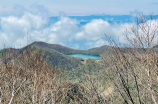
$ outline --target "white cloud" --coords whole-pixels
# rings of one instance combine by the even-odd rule
[[[80,27],[78,21],[62,15],[59,21],[58,21],[54,23],[49,26],[47,26],[49,17],[45,16],[42,15],[42,10],[41,13],[35,13],[31,11],[27,11],[24,11],[23,15],[19,16],[16,15],[6,16],[1,17],[0,27],[1,25],[0,38],[2,39],[6,42],[8,46],[12,46],[18,48],[25,46],[28,40],[30,41],[28,42],[39,41],[43,41],[51,43],[66,45],[67,44],[72,44],[71,42],[74,41],[82,41],[82,43],[74,43],[74,45],[73,46],[71,45],[71,47],[77,48],[81,48],[82,46],[75,44],[83,44],[83,39],[86,45],[87,44],[93,42],[94,43],[88,46],[88,44],[86,48],[100,46],[106,44],[108,44],[101,39],[105,37],[104,34],[105,32],[109,36],[117,37],[114,35],[118,35],[123,31],[119,31],[122,29],[117,30],[117,27],[119,27],[119,25],[115,27],[109,24],[108,22],[101,19],[95,19],[84,25]],[[37,6],[35,6],[36,9],[39,7],[39,9],[43,8],[43,7]],[[42,9],[44,13],[45,10],[46,9]],[[34,10],[34,11],[38,11],[38,10]]]
[[[47,37],[47,41],[51,43],[57,43],[64,44],[64,43],[72,40],[73,38],[73,34],[77,32],[78,30],[78,25],[77,27],[78,22],[75,20],[73,20],[67,17],[62,17],[61,20],[60,20],[53,24],[49,27],[46,28],[41,31],[41,34],[43,34],[43,36]]]
[[[29,33],[30,33],[34,31],[38,31],[44,28],[44,25],[48,22],[46,21],[41,17],[37,15],[34,15],[30,13],[26,12],[22,17],[11,16],[5,17],[1,17],[1,23],[0,21],[1,29],[1,38],[4,38],[9,45],[11,44],[16,46],[14,47],[19,47],[18,44],[21,39],[21,43],[24,38],[26,38],[28,32]],[[24,43],[24,42],[22,43],[23,45]]]
[[[106,41],[102,39],[100,39],[96,41],[94,46],[97,47],[99,47],[104,45],[108,45],[110,44]]]
[[[88,46],[88,50],[90,48],[99,47],[105,45],[109,45],[109,42],[103,39],[99,39],[95,41],[89,41],[85,44],[86,46],[87,48]]]
[[[77,34],[76,32],[76,39],[82,39],[93,40],[97,40],[103,37],[104,37],[104,33],[106,33],[110,35],[111,35],[112,29],[109,23],[108,22],[101,19],[95,19],[86,24],[82,27],[81,28],[81,32],[80,30]]]
[[[104,40],[105,38],[105,34],[110,37],[112,37],[116,42],[119,37],[119,42],[122,43],[126,43],[125,39],[123,36],[123,32],[125,31],[125,27],[127,27],[131,24],[127,23],[121,24],[111,24],[106,21],[107,20],[97,19],[91,20],[91,21],[84,25],[80,26],[79,21],[75,20],[77,19],[72,19],[68,17],[62,12],[61,11],[61,16],[59,20],[50,25],[48,25],[49,23],[48,19],[49,17],[48,12],[43,6],[34,4],[30,7],[33,9],[28,10],[23,7],[17,7],[16,10],[20,10],[20,8],[24,8],[20,15],[14,14],[16,15],[13,15],[14,13],[8,16],[1,16],[0,14],[0,28],[1,26],[0,33],[0,41],[6,42],[7,46],[17,47],[17,48],[25,46],[27,44],[27,40],[29,40],[29,42],[38,41],[44,41],[50,43],[58,44],[67,45],[74,48],[82,48],[83,47],[87,49],[91,47],[98,47],[104,45],[108,45],[108,42]],[[0,43],[0,48],[3,48],[3,44],[1,45]]]

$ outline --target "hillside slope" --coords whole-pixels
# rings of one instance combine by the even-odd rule
[[[81,53],[84,54],[91,54],[100,55],[107,51],[110,47],[111,46],[103,46],[95,48],[94,48],[87,50],[79,50],[70,48],[57,44],[50,44],[43,42],[34,42],[20,49],[16,49],[12,48],[4,49],[1,51],[4,53],[9,53],[6,60],[8,61],[14,57],[18,56],[19,57],[28,53],[28,51],[33,51],[37,53],[42,52],[42,56],[48,63],[54,67],[61,68],[65,68],[69,70],[74,69],[72,68],[77,68],[78,66],[82,64],[81,61],[83,59],[67,56],[67,54]]]
[[[64,68],[70,70],[79,66],[80,64],[81,66],[81,59],[67,56],[67,55],[61,53],[54,50],[50,50],[38,48],[33,46],[27,46],[21,49],[15,49],[11,48],[5,49],[2,50],[3,56],[5,57],[3,61],[7,62],[13,59],[18,57],[19,58],[27,55],[31,52],[32,53],[40,54],[40,56],[44,58],[48,63],[54,67],[59,68]]]
[[[102,54],[108,50],[108,49],[112,47],[110,46],[105,45],[100,47],[92,48],[88,50],[80,50],[69,48],[68,47],[57,44],[50,44],[43,42],[34,42],[28,46],[31,46],[42,49],[51,50],[49,51],[54,50],[61,53],[66,55],[69,54],[79,53],[86,54],[93,54],[98,55]]]
[[[68,55],[66,54],[79,53],[86,53],[86,51],[84,50],[78,50],[70,48],[57,44],[50,44],[43,42],[34,42],[31,44],[29,45],[31,46],[42,49],[51,50],[49,51],[54,50],[63,54]]]

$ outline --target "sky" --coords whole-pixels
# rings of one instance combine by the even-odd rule
[[[129,25],[129,23],[123,22],[124,18],[122,19],[122,23],[117,23],[113,17],[107,18],[92,18],[87,21],[87,16],[92,15],[100,14],[109,15],[118,15],[116,16],[125,15],[132,15],[138,12],[142,12],[145,14],[150,14],[152,11],[154,14],[158,14],[157,7],[158,9],[158,2],[155,0],[96,0],[37,0],[0,0],[0,49],[7,47],[12,47],[19,48],[23,47],[32,42],[37,41],[42,41],[47,42],[53,44],[60,44],[69,47],[77,49],[88,49],[94,47],[98,47],[104,45],[110,45],[105,39],[105,33],[110,37],[117,39],[122,43],[126,43],[122,35],[125,29],[125,27]],[[71,18],[71,16],[81,16],[83,17],[82,21],[76,18]],[[49,18],[57,15],[58,19],[57,20]],[[113,21],[113,24],[109,22],[109,20]],[[85,24],[82,24],[83,21],[86,21]],[[126,18],[129,19],[131,18]]]
[[[0,11],[3,12],[1,11],[5,12],[12,11],[14,6],[17,5],[19,5],[29,8],[29,6],[35,3],[45,6],[46,8],[50,13],[50,15],[58,15],[59,10],[60,11],[64,11],[67,15],[86,15],[102,13],[111,14],[115,14],[113,15],[120,14],[128,14],[133,11],[135,10],[144,11],[142,12],[149,14],[147,13],[154,12],[156,15],[158,12],[157,10],[158,2],[157,0],[0,0]]]

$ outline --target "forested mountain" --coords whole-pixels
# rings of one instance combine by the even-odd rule
[[[92,48],[88,50],[79,50],[70,48],[57,44],[50,44],[43,42],[34,42],[20,49],[9,48],[1,50],[0,52],[0,56],[1,56],[5,53],[10,54],[4,57],[6,57],[5,61],[8,61],[13,58],[17,56],[19,57],[27,54],[27,51],[31,51],[38,52],[36,53],[42,52],[41,56],[51,65],[54,67],[64,68],[69,69],[69,70],[74,68],[74,69],[78,67],[78,66],[82,64],[81,60],[83,59],[67,56],[67,54],[69,54],[80,53],[85,54],[102,55],[108,53],[109,50],[113,48],[110,46],[105,45],[100,47]],[[132,51],[132,48],[127,48],[123,47],[125,48],[119,48],[123,51],[121,52]],[[138,48],[139,52],[142,53],[143,51],[143,49]],[[156,49],[157,49],[157,46],[152,47]]]
[[[111,46],[109,46],[105,45],[100,47],[92,48],[88,50],[80,50],[69,48],[68,47],[57,44],[50,44],[43,42],[34,42],[31,44],[27,46],[32,46],[37,48],[49,50],[52,51],[50,50],[54,50],[61,53],[66,55],[69,54],[77,53],[90,54],[100,55],[107,51],[110,47],[111,49]]]
[[[28,46],[32,46],[37,48],[49,50],[49,51],[54,50],[63,54],[68,55],[66,54],[77,53],[86,53],[86,51],[84,50],[78,50],[70,48],[57,44],[50,44],[43,42],[34,42]]]
[[[87,50],[78,50],[70,48],[57,44],[50,44],[43,42],[34,42],[20,49],[11,48],[3,49],[2,52],[3,55],[8,54],[5,60],[6,61],[8,61],[16,57],[20,57],[24,56],[28,53],[29,53],[28,51],[39,53],[43,53],[41,54],[40,54],[48,63],[54,67],[61,68],[65,68],[69,70],[77,68],[78,66],[82,64],[81,60],[83,59],[67,56],[67,54],[77,53],[90,54],[100,55],[101,54],[106,50],[108,46],[104,46]]]

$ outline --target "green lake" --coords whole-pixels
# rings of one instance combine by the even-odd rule
[[[68,56],[76,57],[84,59],[97,59],[101,57],[99,55],[95,55],[85,54],[68,54]]]

